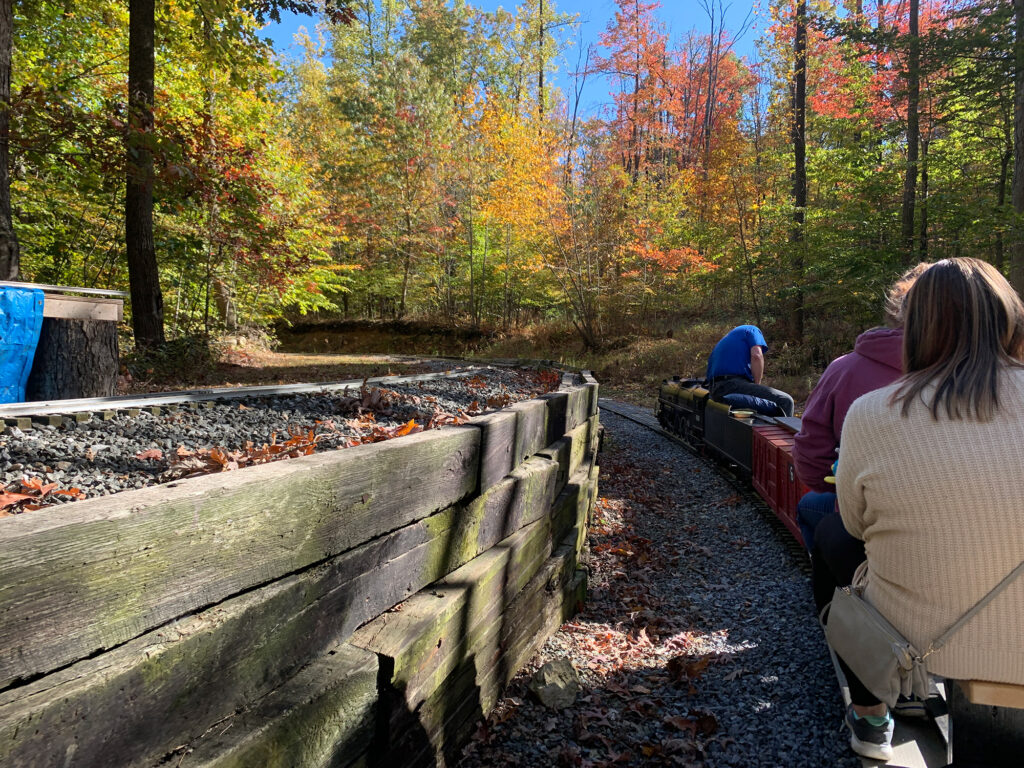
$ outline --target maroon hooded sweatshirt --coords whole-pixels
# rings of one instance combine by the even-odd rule
[[[839,445],[843,422],[852,403],[861,395],[892,383],[902,374],[902,329],[876,328],[862,333],[856,340],[853,352],[838,358],[829,365],[811,394],[802,417],[801,428],[795,437],[792,453],[798,478],[812,491],[834,492],[835,487],[824,482],[824,477],[832,474],[831,467],[837,458],[836,449]]]

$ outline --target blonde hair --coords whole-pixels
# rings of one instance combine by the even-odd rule
[[[887,292],[885,303],[885,324],[892,328],[902,328],[904,319],[904,304],[906,295],[921,274],[932,265],[928,262],[921,262],[902,274]]]
[[[891,401],[902,404],[902,414],[906,416],[913,401],[929,386],[935,386],[931,402],[926,404],[936,420],[941,406],[950,419],[975,418],[980,421],[990,420],[999,408],[999,374],[1007,367],[1021,367],[1020,359],[1024,353],[1024,304],[1004,277],[988,263],[975,258],[952,258],[935,263],[922,273],[907,293],[904,310],[903,379]]]

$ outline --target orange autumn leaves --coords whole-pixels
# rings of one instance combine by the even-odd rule
[[[15,491],[9,490],[9,486],[0,485],[0,517],[5,517],[27,511],[34,511],[50,505],[55,502],[48,499],[51,495],[67,497],[75,500],[85,498],[85,493],[79,489],[74,487],[65,489],[59,488],[57,483],[44,483],[40,478],[27,476],[17,483],[19,490]]]
[[[241,449],[229,450],[219,447],[192,450],[181,446],[170,456],[167,470],[161,475],[161,480],[166,481],[237,469],[264,464],[278,460],[310,455],[316,452],[318,443],[327,437],[338,433],[338,428],[333,421],[316,421],[317,429],[292,427],[287,438],[279,442],[277,432],[272,434],[269,442],[258,445],[249,440]],[[345,437],[341,447],[351,447],[357,445],[378,442],[423,431],[424,427],[420,425],[413,419],[394,427],[385,427],[376,424],[373,414],[367,413],[356,419],[349,419],[346,424],[353,432]],[[159,451],[146,451],[136,457],[159,459]],[[454,420],[440,423],[458,423]]]

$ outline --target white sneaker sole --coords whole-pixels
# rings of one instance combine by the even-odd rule
[[[880,745],[868,742],[861,741],[855,734],[851,732],[850,741],[850,745],[854,752],[864,757],[881,761],[887,762],[893,758],[894,754],[891,745]]]
[[[897,717],[913,719],[928,719],[928,714],[925,702],[921,701],[917,701],[910,703],[899,703],[891,709],[892,714]]]

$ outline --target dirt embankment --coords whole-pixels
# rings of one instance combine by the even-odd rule
[[[376,353],[457,356],[470,355],[487,346],[492,339],[492,334],[483,330],[467,328],[449,328],[418,321],[330,321],[332,322],[297,324],[278,328],[276,332],[281,352],[314,353]]]

